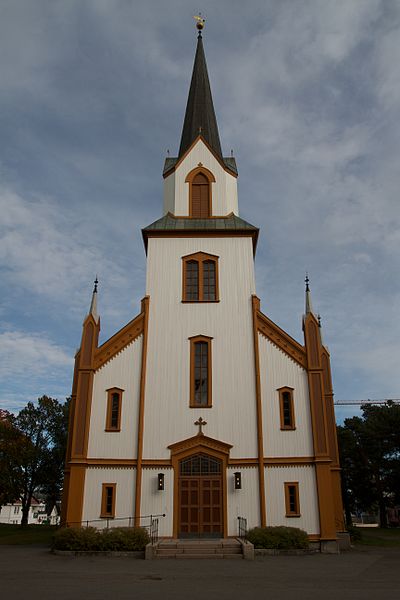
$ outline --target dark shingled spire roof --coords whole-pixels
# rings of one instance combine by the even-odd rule
[[[217,156],[222,158],[222,154],[216,118],[212,98],[205,57],[202,40],[201,32],[199,32],[196,52],[191,82],[183,127],[178,159],[183,155],[200,133],[208,143]]]

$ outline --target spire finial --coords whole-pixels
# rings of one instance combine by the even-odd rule
[[[311,294],[309,284],[310,281],[308,276],[308,272],[306,272],[305,282],[306,286],[305,293],[306,296],[305,301],[305,310],[306,314],[313,313],[312,303],[311,298]]]
[[[97,293],[98,281],[98,277],[97,274],[94,283],[94,285],[91,302],[90,307],[89,314],[92,315],[96,322],[98,321],[97,306]]]
[[[321,316],[319,313],[317,316],[318,324],[319,328],[321,328],[322,327],[321,322]]]
[[[201,32],[203,29],[205,25],[205,18],[202,17],[200,11],[199,14],[194,16],[193,18],[196,20],[196,27],[198,31],[198,37],[202,37]]]

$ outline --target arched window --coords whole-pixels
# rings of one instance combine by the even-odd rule
[[[287,387],[283,387],[278,390],[279,394],[280,412],[280,416],[281,430],[294,430],[295,428],[294,402],[293,395],[293,388]]]
[[[195,218],[206,218],[210,216],[209,182],[206,176],[202,173],[198,173],[193,180],[192,184],[191,205],[191,216]]]
[[[212,173],[203,167],[198,167],[189,173],[185,180],[189,185],[189,216],[193,218],[207,218],[211,216],[212,212],[212,204],[211,183],[216,181]]]
[[[105,431],[112,432],[116,432],[120,431],[121,427],[121,410],[122,398],[123,390],[119,388],[112,388],[107,390],[107,403],[106,424]]]
[[[218,257],[201,252],[187,256],[183,258],[183,291],[182,300],[185,302],[215,302],[219,300],[218,277]]]
[[[211,338],[204,336],[196,336],[190,339],[190,407],[201,408],[212,407],[211,397]]]

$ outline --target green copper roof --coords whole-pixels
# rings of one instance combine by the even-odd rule
[[[221,157],[224,164],[230,171],[236,175],[238,174],[235,158],[231,156],[229,157]],[[172,169],[174,168],[180,157],[167,157],[164,164],[163,175],[164,175]]]
[[[147,243],[148,237],[161,236],[165,234],[179,235],[185,237],[185,232],[189,236],[196,235],[197,232],[200,235],[205,233],[213,236],[224,235],[238,236],[242,235],[251,236],[253,240],[253,252],[255,253],[257,244],[259,229],[232,213],[224,217],[213,217],[201,219],[182,217],[176,217],[171,213],[167,213],[166,215],[144,228],[142,232],[145,248],[147,254]]]
[[[250,224],[232,213],[224,217],[213,217],[202,219],[180,217],[176,217],[170,213],[167,214],[143,229],[142,232],[158,231],[162,230],[167,231],[191,231],[196,230],[209,231],[248,231],[259,232],[258,228]]]

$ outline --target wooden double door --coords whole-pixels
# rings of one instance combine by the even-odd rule
[[[210,537],[223,537],[224,526],[223,519],[223,494],[222,461],[206,455],[198,454],[180,462],[179,491],[179,537],[185,538]]]

